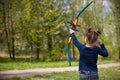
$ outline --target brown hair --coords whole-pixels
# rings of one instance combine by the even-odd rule
[[[97,42],[95,41],[99,38],[97,37],[102,33],[99,31],[95,31],[91,29],[93,28],[89,28],[88,27],[87,32],[85,36],[87,37],[87,40],[91,43]]]

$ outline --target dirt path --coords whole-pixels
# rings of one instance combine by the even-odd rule
[[[76,67],[69,67],[55,68],[42,68],[32,69],[20,70],[16,70],[2,71],[0,73],[0,79],[9,78],[16,77],[20,77],[33,75],[44,74],[48,73],[57,72],[71,71],[78,71],[78,66],[74,66]],[[115,67],[120,66],[120,63],[113,63],[109,64],[104,64],[98,65],[98,68],[102,68]]]

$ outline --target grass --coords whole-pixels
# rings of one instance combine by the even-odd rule
[[[30,63],[28,58],[24,59],[26,58],[16,58],[16,60],[13,60],[15,61],[8,59],[10,58],[0,57],[0,71],[8,70],[19,69],[17,70],[25,69],[40,68],[45,68],[54,67],[52,68],[57,67],[67,67],[68,66],[68,62],[67,61],[63,61],[51,62],[46,62],[34,61],[31,63]],[[78,62],[74,61],[72,62],[72,66],[77,66],[78,64]]]
[[[79,80],[79,72],[75,71],[70,71],[72,72],[66,72],[56,73],[52,73],[41,75],[37,75],[25,77],[17,77],[9,79],[4,79],[7,80]],[[104,68],[106,69],[103,68],[99,69],[99,80],[120,80],[120,67],[113,67],[111,68],[106,68],[108,69]]]
[[[19,70],[26,69],[38,68],[42,68],[57,67],[68,67],[68,63],[66,59],[66,61],[61,61],[51,62],[47,62],[33,61],[31,64],[29,58],[16,58],[14,61],[9,59],[10,58],[4,57],[0,57],[0,71],[11,70],[15,70],[15,69]],[[100,60],[99,59],[98,64],[113,63],[116,62],[120,62],[120,60],[116,61],[118,60]],[[72,61],[72,66],[78,66],[78,61]]]

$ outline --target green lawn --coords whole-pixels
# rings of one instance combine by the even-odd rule
[[[41,75],[37,75],[25,77],[19,78],[18,77],[9,79],[4,79],[7,80],[79,80],[79,72],[75,71],[70,71],[72,72],[66,72],[56,73],[52,73]],[[100,69],[99,70],[99,80],[120,80],[120,67],[114,67],[114,68]]]
[[[38,68],[42,68],[57,67],[67,67],[68,65],[67,59],[66,61],[49,62],[46,62],[34,61],[31,63],[30,64],[29,58],[16,58],[16,60],[13,60],[15,61],[8,59],[10,58],[4,57],[0,57],[0,71],[9,70],[19,69],[17,70],[21,69],[25,69]],[[99,60],[98,63],[99,64],[112,63],[116,62],[120,62],[120,59],[119,61],[113,60]],[[78,66],[78,61],[72,61],[72,66]]]

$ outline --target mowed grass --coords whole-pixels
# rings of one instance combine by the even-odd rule
[[[40,68],[49,68],[53,67],[51,68],[58,67],[68,67],[68,63],[66,59],[66,61],[62,61],[50,62],[46,62],[36,61],[30,62],[29,58],[16,58],[15,60],[11,60],[8,58],[4,57],[0,57],[0,71],[11,70],[20,70],[25,69]],[[77,66],[78,64],[78,62],[76,61],[72,61],[72,66]]]
[[[57,67],[68,67],[68,63],[66,59],[66,61],[62,61],[50,62],[41,62],[40,60],[36,61],[32,61],[31,63],[29,58],[17,58],[14,60],[12,60],[6,57],[0,57],[0,71],[11,70],[20,70],[25,69],[40,68],[47,68],[54,67],[52,68]],[[120,60],[99,60],[98,63],[99,64],[111,63],[120,62]],[[78,61],[72,61],[72,66],[78,66]]]
[[[75,71],[70,71],[72,72],[66,72],[56,73],[52,73],[41,75],[37,75],[25,77],[17,77],[9,79],[2,79],[5,80],[79,80],[79,72]],[[120,80],[120,67],[113,67],[111,68],[107,68],[103,69],[105,68],[99,69],[99,80]]]

